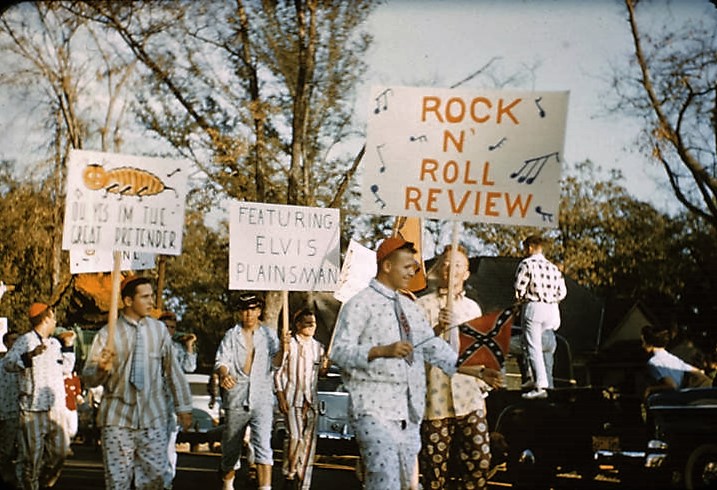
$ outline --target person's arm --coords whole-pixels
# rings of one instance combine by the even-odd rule
[[[276,395],[280,411],[285,414],[288,413],[289,405],[285,395],[285,391],[289,381],[290,364],[292,357],[292,351],[289,345],[284,351],[283,361],[274,374],[274,380]]]
[[[42,354],[46,348],[44,344],[40,344],[31,350],[26,336],[21,336],[16,341],[6,355],[4,364],[5,366],[5,370],[9,372],[21,372],[25,369],[32,367],[32,359],[38,355]]]
[[[162,358],[162,366],[164,377],[163,382],[168,383],[173,396],[175,410],[181,427],[186,431],[192,426],[192,399],[190,387],[181,366],[173,352],[172,341],[165,327],[162,324],[161,331],[160,346],[159,346]]]
[[[220,343],[216,353],[214,369],[219,377],[219,386],[224,389],[228,390],[234,388],[236,381],[230,372],[229,366],[232,364],[235,354],[232,337],[234,328],[228,330]]]
[[[116,356],[114,352],[106,349],[107,333],[107,329],[102,329],[95,335],[88,355],[87,360],[82,372],[82,378],[85,384],[90,387],[95,387],[104,383],[109,377],[112,371]]]
[[[515,299],[521,301],[525,296],[530,279],[529,270],[525,262],[521,262],[518,267],[516,274],[514,283]]]

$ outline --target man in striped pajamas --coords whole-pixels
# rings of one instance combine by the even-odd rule
[[[171,339],[163,323],[149,316],[154,303],[153,287],[149,278],[138,276],[130,276],[122,282],[121,293],[123,308],[115,326],[114,334],[110,343],[108,326],[103,327],[95,337],[83,373],[84,382],[91,387],[103,385],[104,391],[98,414],[101,431],[106,489],[111,490],[129,490],[133,483],[136,490],[161,490],[163,486],[163,475],[167,465],[167,422],[169,409],[164,389],[166,383],[174,398],[174,409],[183,428],[188,429],[192,422],[191,392],[187,381],[172,351]]]
[[[75,362],[73,336],[65,337],[64,346],[52,335],[56,327],[55,311],[45,303],[33,303],[29,310],[31,330],[18,338],[9,352],[5,361],[5,370],[18,373],[18,383],[20,411],[20,424],[19,441],[22,486],[23,490],[36,490],[42,487],[52,487],[57,480],[67,455],[68,444],[67,435],[64,429],[64,414],[65,398],[64,375],[72,372]]]

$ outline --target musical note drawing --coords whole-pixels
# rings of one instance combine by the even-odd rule
[[[373,113],[379,114],[382,110],[385,111],[388,109],[388,95],[392,93],[392,89],[388,88],[381,92],[375,99],[376,103],[376,107]]]
[[[489,151],[493,151],[498,148],[502,147],[503,143],[507,141],[507,139],[506,137],[502,137],[497,143],[493,145],[489,145],[488,149]]]
[[[409,140],[413,142],[417,141],[421,141],[425,142],[427,141],[427,137],[424,135],[421,135],[417,136],[410,136]]]
[[[175,174],[181,171],[181,168],[178,168],[168,174],[167,175],[168,178],[171,177]]]
[[[552,152],[552,153],[537,157],[525,160],[521,168],[517,171],[510,174],[510,178],[517,178],[518,183],[525,183],[529,185],[533,183],[540,173],[549,159],[554,156],[557,162],[560,162],[558,152]]]
[[[383,200],[378,194],[379,187],[377,184],[373,184],[370,188],[371,192],[373,193],[376,198],[375,202],[380,204],[380,205],[382,209],[386,207],[386,203]]]
[[[383,173],[386,169],[386,165],[382,155],[381,148],[385,146],[385,144],[381,144],[376,146],[376,150],[379,157],[379,159],[381,163],[381,167],[379,168],[379,172]]]
[[[541,216],[543,221],[552,222],[553,220],[553,213],[548,213],[550,212],[543,211],[541,206],[537,206],[534,211]]]
[[[542,119],[543,118],[547,115],[546,114],[545,110],[541,107],[540,103],[542,99],[542,97],[537,97],[534,102],[537,107],[539,111],[539,115]]]

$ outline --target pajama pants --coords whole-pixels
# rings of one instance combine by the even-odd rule
[[[133,479],[135,490],[163,490],[163,476],[167,466],[167,429],[165,425],[161,424],[156,427],[140,429],[112,426],[102,427],[102,447],[105,472],[105,482],[107,490],[129,490],[132,486]]]
[[[244,435],[248,426],[251,430],[250,440],[255,452],[255,463],[263,465],[273,465],[273,452],[271,446],[271,434],[273,418],[273,411],[271,405],[268,406],[249,410],[239,409],[225,409],[225,425],[222,437],[222,456],[220,466],[222,471],[226,472],[237,468],[237,462],[239,461],[244,440]]]
[[[22,489],[27,490],[38,490],[41,484],[57,478],[62,468],[68,450],[68,441],[64,426],[64,415],[61,410],[39,411],[30,411],[20,410],[20,434],[18,439],[22,469]]]
[[[385,420],[369,415],[364,415],[353,421],[356,439],[358,444],[365,474],[364,483],[364,490],[402,490],[410,487],[410,483],[420,446],[419,425],[410,421],[390,420]]]
[[[487,473],[490,467],[490,449],[488,427],[484,410],[478,410],[461,417],[423,421],[421,428],[422,449],[419,458],[424,490],[455,488],[470,490],[487,487]],[[456,477],[457,481],[451,487],[450,476]]]
[[[309,489],[311,480],[317,438],[316,425],[318,414],[309,404],[302,407],[290,407],[289,412],[286,416],[286,422],[288,426],[288,436],[285,440],[282,473],[291,478],[297,477],[301,483],[301,489]]]

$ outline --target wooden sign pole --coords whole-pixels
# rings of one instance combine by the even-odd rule
[[[115,328],[118,316],[118,311],[120,295],[121,271],[120,272],[121,256],[121,251],[113,251],[112,285],[111,300],[108,315],[108,337],[106,347],[107,350],[114,351],[114,336]]]

